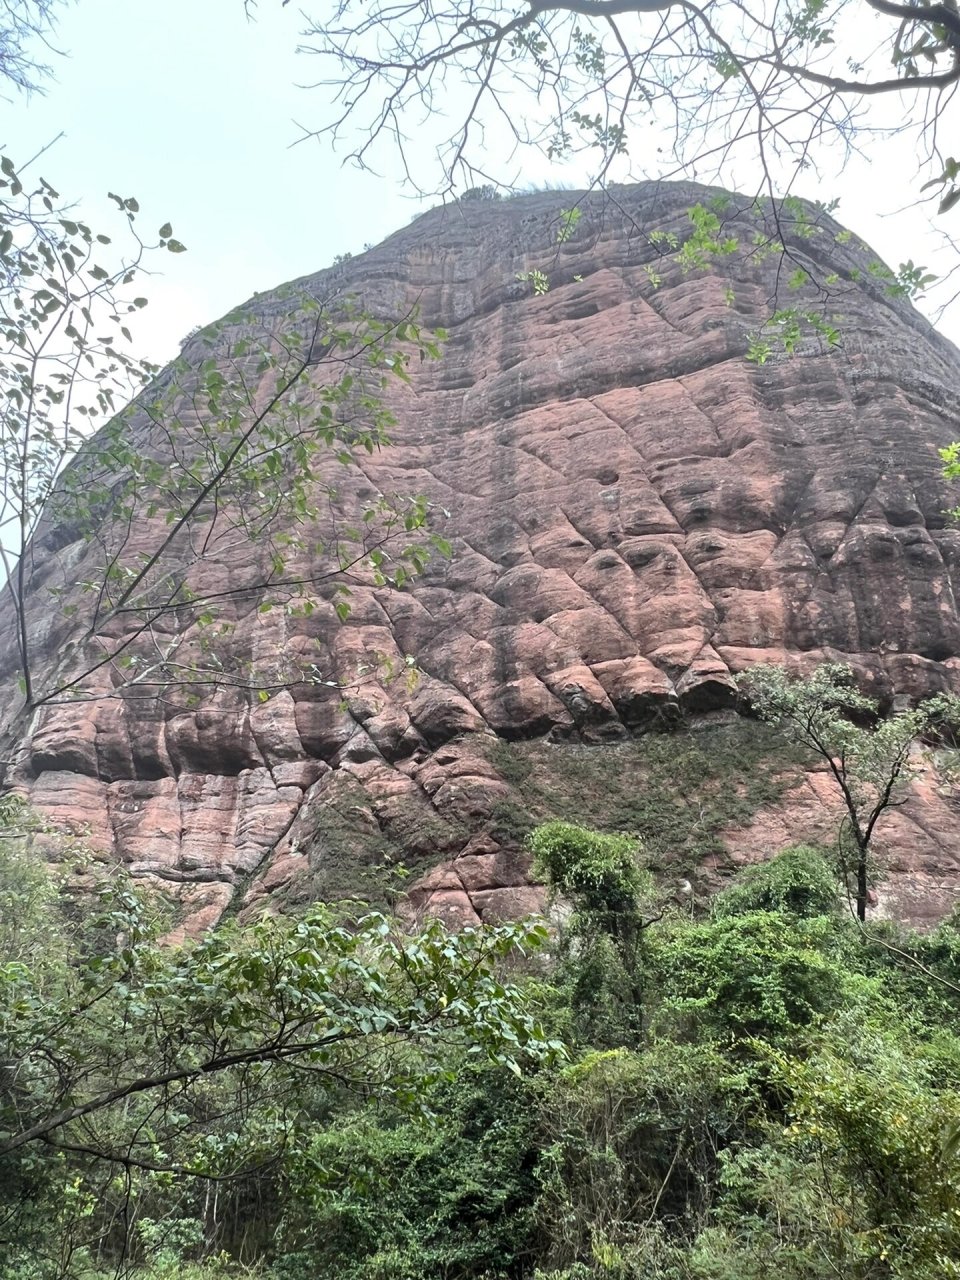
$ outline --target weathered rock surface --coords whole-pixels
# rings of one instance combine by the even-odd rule
[[[494,839],[492,814],[512,793],[484,744],[546,735],[610,745],[651,726],[730,705],[732,674],[759,660],[807,668],[826,658],[851,661],[882,700],[958,686],[960,624],[955,593],[960,534],[943,513],[955,500],[941,480],[937,449],[960,434],[960,354],[868,271],[869,256],[826,217],[815,234],[786,235],[791,258],[821,283],[834,276],[843,339],[834,350],[806,337],[795,353],[752,366],[743,354],[775,298],[777,260],[743,250],[686,274],[650,232],[689,234],[686,209],[711,193],[689,185],[644,185],[584,198],[576,235],[558,244],[559,211],[580,198],[558,192],[436,210],[350,263],[298,283],[319,294],[342,285],[386,316],[420,304],[425,321],[450,331],[443,361],[418,367],[409,390],[393,393],[394,441],[342,480],[343,501],[360,503],[371,493],[424,493],[455,552],[402,591],[354,580],[351,617],[339,622],[327,591],[313,596],[310,616],[258,612],[256,594],[230,606],[233,650],[263,662],[282,654],[312,662],[338,687],[301,683],[261,704],[230,688],[205,693],[198,705],[113,695],[109,666],[100,675],[100,700],[43,709],[29,728],[17,779],[51,820],[87,827],[91,841],[141,874],[169,882],[198,926],[227,909],[254,909],[276,896],[365,889],[399,858],[414,867],[445,859],[416,884],[412,899],[452,918],[494,918],[541,902],[515,841]],[[885,830],[896,872],[887,897],[923,917],[946,909],[960,892],[960,855],[946,799],[928,785]],[[56,586],[71,600],[96,549],[54,526],[33,547],[33,644],[49,664],[78,664],[79,627],[46,592]],[[803,788],[785,808],[726,838],[735,856],[763,856],[817,823]],[[207,592],[257,578],[261,548],[234,540],[196,570],[194,588]],[[747,244],[759,215],[734,201],[723,216]],[[279,292],[252,304],[270,326],[287,305]],[[517,273],[544,270],[551,289],[538,297]],[[774,305],[817,305],[810,284]],[[0,615],[0,655],[12,652],[10,614]],[[15,707],[12,663],[0,657],[10,707]],[[144,447],[159,449],[155,429],[140,421]],[[147,550],[154,527],[146,516],[137,532]],[[406,681],[409,654],[421,673]]]

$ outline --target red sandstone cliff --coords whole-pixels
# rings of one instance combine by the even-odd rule
[[[447,858],[414,896],[452,914],[493,914],[537,905],[515,844],[493,813],[510,800],[511,783],[488,751],[493,736],[595,743],[618,772],[617,744],[649,725],[726,706],[733,673],[755,661],[851,660],[883,699],[957,685],[960,627],[954,587],[960,536],[942,513],[957,500],[943,486],[936,449],[960,434],[960,354],[869,272],[864,248],[836,241],[837,224],[787,239],[792,258],[818,281],[840,275],[841,344],[829,350],[815,336],[759,367],[745,362],[746,343],[777,297],[777,259],[749,252],[757,214],[735,205],[724,215],[746,248],[687,274],[650,241],[651,230],[687,234],[687,208],[706,193],[696,187],[648,185],[586,198],[576,236],[558,245],[559,212],[579,198],[566,192],[435,210],[347,265],[298,283],[321,291],[336,279],[385,316],[419,304],[426,322],[450,331],[443,361],[416,368],[410,390],[394,395],[394,439],[343,486],[347,503],[369,492],[424,492],[455,552],[401,592],[359,580],[345,623],[321,594],[310,617],[258,612],[255,595],[230,607],[237,653],[307,655],[339,688],[302,683],[261,704],[232,689],[206,694],[196,706],[111,696],[106,668],[96,701],[44,710],[26,730],[17,780],[52,820],[87,825],[94,845],[174,887],[196,924],[271,894],[350,889],[355,849],[358,885],[378,858],[400,856],[410,865]],[[917,915],[944,909],[960,890],[960,842],[952,834],[950,800],[929,788],[891,823],[892,895]],[[808,802],[815,778],[726,844],[754,857],[823,823]],[[47,527],[33,549],[35,601],[53,584],[73,591],[94,551],[68,528]],[[53,601],[35,616],[35,641],[47,660],[69,670],[77,628]],[[197,570],[197,588],[237,581],[258,562],[258,546],[233,543]],[[549,273],[551,289],[540,297],[516,276],[535,268]],[[279,293],[253,303],[268,326],[287,304]],[[149,423],[138,423],[146,447],[161,448]],[[0,669],[14,707],[11,663]],[[413,656],[418,678],[398,678]]]

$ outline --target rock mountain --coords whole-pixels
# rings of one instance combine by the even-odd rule
[[[741,247],[685,272],[670,246],[690,236],[689,208],[718,194],[687,184],[640,184],[605,195],[551,192],[434,209],[366,254],[296,283],[310,292],[351,291],[384,317],[418,305],[426,322],[449,330],[443,359],[416,367],[410,389],[392,393],[393,439],[344,484],[348,503],[373,492],[423,493],[454,552],[400,591],[358,576],[345,622],[321,592],[310,615],[258,611],[255,594],[230,607],[236,653],[309,653],[330,684],[301,683],[261,703],[234,689],[205,690],[198,703],[111,695],[107,667],[96,700],[44,709],[24,731],[16,780],[51,821],[87,831],[90,845],[169,886],[194,928],[228,912],[316,894],[391,888],[397,862],[407,864],[409,900],[455,919],[490,918],[539,906],[520,845],[526,825],[553,812],[644,831],[664,874],[711,881],[731,863],[830,832],[830,790],[732,713],[731,674],[762,660],[806,668],[826,658],[851,661],[885,703],[960,684],[960,624],[955,593],[960,534],[943,513],[957,501],[941,479],[937,448],[960,435],[960,354],[871,268],[872,255],[822,213],[782,219],[790,273],[802,267],[813,281],[791,293],[780,261],[754,243],[774,215],[733,196],[721,216]],[[881,895],[885,907],[921,918],[943,913],[960,893],[960,852],[950,794],[928,777],[883,829],[891,876]],[[32,547],[35,644],[48,663],[68,663],[78,626],[47,593],[59,583],[69,599],[96,548],[53,520]],[[841,342],[832,349],[813,333],[759,365],[745,361],[748,339],[776,306],[823,307],[840,315]],[[253,539],[202,565],[203,589],[236,582],[258,558]],[[251,303],[267,325],[289,305],[280,291]],[[582,209],[573,235],[558,237],[564,208]],[[551,287],[542,295],[517,276],[543,270]],[[187,360],[207,356],[198,338],[185,346]],[[0,653],[12,652],[8,611]]]

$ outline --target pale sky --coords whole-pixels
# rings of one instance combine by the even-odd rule
[[[160,361],[175,356],[180,339],[193,327],[214,320],[255,293],[327,266],[338,253],[359,251],[407,223],[424,206],[403,190],[396,173],[382,177],[343,166],[328,144],[293,144],[300,135],[295,121],[318,126],[330,109],[321,93],[296,87],[319,72],[315,64],[294,52],[302,19],[295,6],[262,0],[257,23],[245,21],[242,0],[80,0],[62,10],[57,42],[67,56],[52,59],[55,73],[44,94],[0,103],[0,143],[18,163],[64,132],[38,168],[45,178],[74,199],[97,230],[109,231],[112,216],[105,194],[109,189],[140,200],[144,227],[152,232],[168,219],[190,252],[162,257],[163,274],[147,281],[142,291],[152,299],[135,332],[138,353]],[[895,266],[908,257],[944,272],[954,265],[955,253],[930,236],[922,213],[893,218],[880,216],[905,204],[916,187],[912,154],[889,143],[870,163],[856,162],[839,180],[798,188],[796,193],[813,198],[842,197],[836,216]],[[523,170],[524,179],[585,183],[588,173],[573,166],[560,173],[531,158]],[[939,327],[960,340],[959,306]],[[643,157],[633,153],[634,177],[644,176]],[[960,234],[960,206],[954,216]]]
[[[312,142],[290,148],[299,134],[293,120],[308,117],[317,105],[294,84],[306,69],[295,54],[298,14],[266,0],[260,22],[247,23],[241,0],[83,0],[62,10],[56,42],[69,56],[51,59],[55,74],[44,94],[0,104],[0,142],[19,163],[63,131],[65,135],[43,159],[38,171],[64,194],[76,199],[96,230],[120,229],[105,192],[138,198],[144,227],[153,232],[169,219],[188,253],[159,259],[165,275],[147,281],[143,291],[151,300],[136,329],[142,354],[158,359],[175,356],[180,338],[194,326],[215,320],[256,292],[329,265],[336,253],[361,251],[408,221],[420,207],[394,184],[340,166],[339,158]]]

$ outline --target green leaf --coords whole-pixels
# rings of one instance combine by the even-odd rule
[[[172,225],[167,221],[160,229],[158,234],[161,239],[168,239],[172,234]]]

